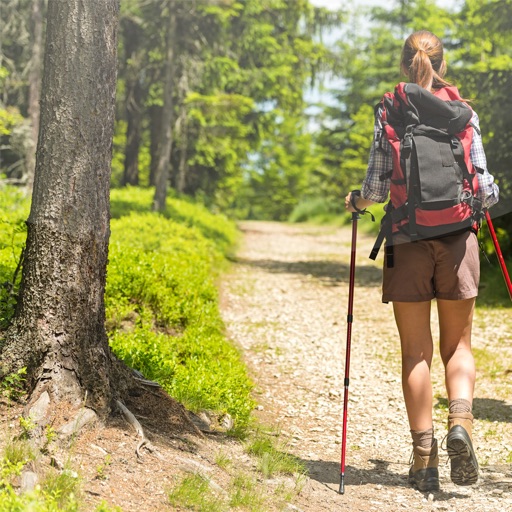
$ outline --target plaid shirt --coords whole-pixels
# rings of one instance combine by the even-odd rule
[[[370,152],[367,173],[362,185],[361,192],[362,197],[379,203],[387,202],[390,186],[390,178],[380,178],[392,170],[393,165],[391,145],[386,138],[382,137],[383,129],[380,120],[380,110],[375,118],[374,137]],[[474,111],[471,122],[475,128],[473,134],[470,156],[471,161],[477,169],[478,186],[477,197],[483,202],[483,207],[488,208],[497,203],[499,199],[499,187],[494,183],[494,179],[487,169],[487,163],[479,128],[479,117]],[[382,149],[378,149],[379,143]]]

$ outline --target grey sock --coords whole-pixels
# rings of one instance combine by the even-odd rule
[[[432,447],[434,440],[434,431],[433,427],[423,431],[418,431],[410,430],[413,441],[413,447],[420,447],[426,449],[428,449]]]
[[[455,400],[450,400],[449,405],[449,412],[450,414],[455,413],[472,413],[472,405],[468,400],[464,399],[453,399]]]

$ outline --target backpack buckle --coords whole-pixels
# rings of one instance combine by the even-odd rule
[[[413,127],[410,125],[406,127],[406,131],[403,138],[403,149],[411,150],[412,148],[412,141],[413,135],[412,133]]]

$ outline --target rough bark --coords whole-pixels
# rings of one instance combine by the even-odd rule
[[[41,127],[36,159],[36,166],[31,211],[27,222],[28,231],[19,302],[13,323],[7,334],[1,353],[2,372],[9,372],[25,366],[34,402],[47,391],[51,402],[65,401],[78,406],[86,399],[86,404],[103,416],[108,412],[114,391],[111,376],[117,364],[110,351],[104,325],[104,296],[109,235],[109,188],[115,100],[118,0],[49,0],[46,43],[41,105]]]
[[[39,104],[40,100],[43,56],[43,13],[45,5],[45,0],[32,0],[31,39],[31,47],[32,53],[28,81],[28,112],[31,123],[31,143],[29,145],[26,157],[26,175],[25,180],[28,192],[31,192],[33,184],[35,168],[35,154],[39,130]]]
[[[167,190],[169,178],[169,167],[171,154],[173,133],[174,103],[174,95],[175,59],[175,41],[176,23],[175,0],[169,0],[168,4],[169,14],[169,23],[167,36],[165,68],[164,91],[164,101],[162,113],[161,138],[159,145],[159,154],[155,180],[155,194],[152,208],[156,211],[164,211],[166,202]]]

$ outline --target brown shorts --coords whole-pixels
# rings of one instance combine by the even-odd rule
[[[424,240],[410,243],[402,234],[395,235],[394,242],[394,268],[387,268],[384,260],[382,301],[413,302],[427,301],[436,298],[450,300],[470,299],[477,296],[480,276],[479,249],[476,235],[469,231],[464,233],[431,240]]]

